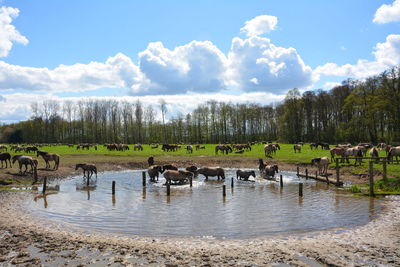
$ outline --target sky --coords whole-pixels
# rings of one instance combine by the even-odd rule
[[[9,123],[28,119],[32,116],[29,104],[46,100],[59,100],[115,99],[135,102],[138,98],[143,104],[158,106],[161,98],[167,103],[169,118],[190,112],[198,105],[210,100],[238,103],[250,103],[269,104],[281,101],[289,89],[297,88],[301,91],[322,89],[328,90],[349,78],[361,79],[378,74],[389,68],[400,64],[400,0],[379,1],[351,0],[322,1],[318,0],[299,1],[295,0],[272,1],[206,0],[199,1],[161,0],[156,1],[58,0],[0,0],[0,107],[0,123]]]

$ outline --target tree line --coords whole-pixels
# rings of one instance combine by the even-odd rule
[[[307,91],[302,93],[296,88],[289,91],[283,101],[275,105],[247,104],[236,104],[212,101],[197,106],[192,112],[176,116],[166,122],[165,117],[168,112],[166,102],[162,100],[157,106],[145,106],[138,100],[133,103],[125,101],[109,100],[64,101],[60,102],[52,100],[33,103],[31,107],[32,116],[29,120],[0,126],[0,141],[10,143],[186,143],[242,143],[262,141],[276,141],[292,143],[299,142],[313,142],[322,141],[331,143],[348,142],[353,143],[363,141],[376,143],[381,142],[391,143],[400,141],[400,65],[380,74],[361,81],[349,79],[328,91],[322,90]]]

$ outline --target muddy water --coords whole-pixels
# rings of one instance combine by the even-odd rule
[[[142,170],[106,173],[99,175],[95,188],[88,190],[82,189],[83,178],[78,177],[62,182],[58,193],[30,202],[29,207],[39,216],[44,216],[85,232],[102,232],[132,236],[136,235],[151,236],[172,236],[176,237],[205,236],[220,238],[245,238],[319,230],[340,227],[349,227],[367,223],[380,208],[379,201],[363,197],[355,197],[326,184],[311,180],[299,179],[293,172],[282,172],[284,184],[280,189],[279,182],[269,181],[257,177],[254,181],[236,181],[231,189],[231,179],[236,171],[232,169],[226,172],[226,181],[217,181],[214,177],[206,181],[201,175],[193,181],[193,188],[188,185],[178,186],[171,186],[171,195],[167,197],[163,178],[157,183],[148,183],[144,189],[142,183]],[[299,182],[304,183],[304,198],[298,198]],[[114,198],[111,193],[112,181],[116,181],[116,193]],[[226,184],[226,198],[222,196],[222,184]]]

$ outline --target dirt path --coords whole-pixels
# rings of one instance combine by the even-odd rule
[[[202,238],[125,238],[102,235],[90,235],[66,229],[52,221],[42,221],[25,209],[26,201],[31,201],[33,193],[25,192],[0,192],[0,266],[21,265],[44,266],[170,266],[289,266],[284,264],[299,266],[400,266],[400,197],[385,198],[383,212],[368,224],[350,229],[336,229],[299,235],[237,240],[221,240]],[[175,162],[180,166],[193,164],[229,167],[255,167],[255,159],[226,159],[214,160],[197,158],[189,160],[166,158],[165,162]],[[143,161],[99,162],[95,163],[103,169],[112,170],[139,168],[145,168]],[[53,178],[66,176],[75,172],[72,167],[62,167]],[[281,165],[281,169],[294,170],[296,165]]]

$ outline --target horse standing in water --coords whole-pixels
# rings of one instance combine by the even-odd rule
[[[49,161],[54,161],[55,163],[53,169],[53,170],[57,170],[59,166],[59,156],[58,154],[50,153],[43,151],[38,150],[37,153],[37,157],[42,156],[46,163],[46,169],[50,169],[50,165]]]
[[[97,180],[97,167],[95,165],[91,164],[81,163],[77,163],[75,167],[75,170],[78,170],[80,167],[83,171],[84,177],[86,177],[86,171],[87,173],[87,177],[90,179],[94,172]]]

